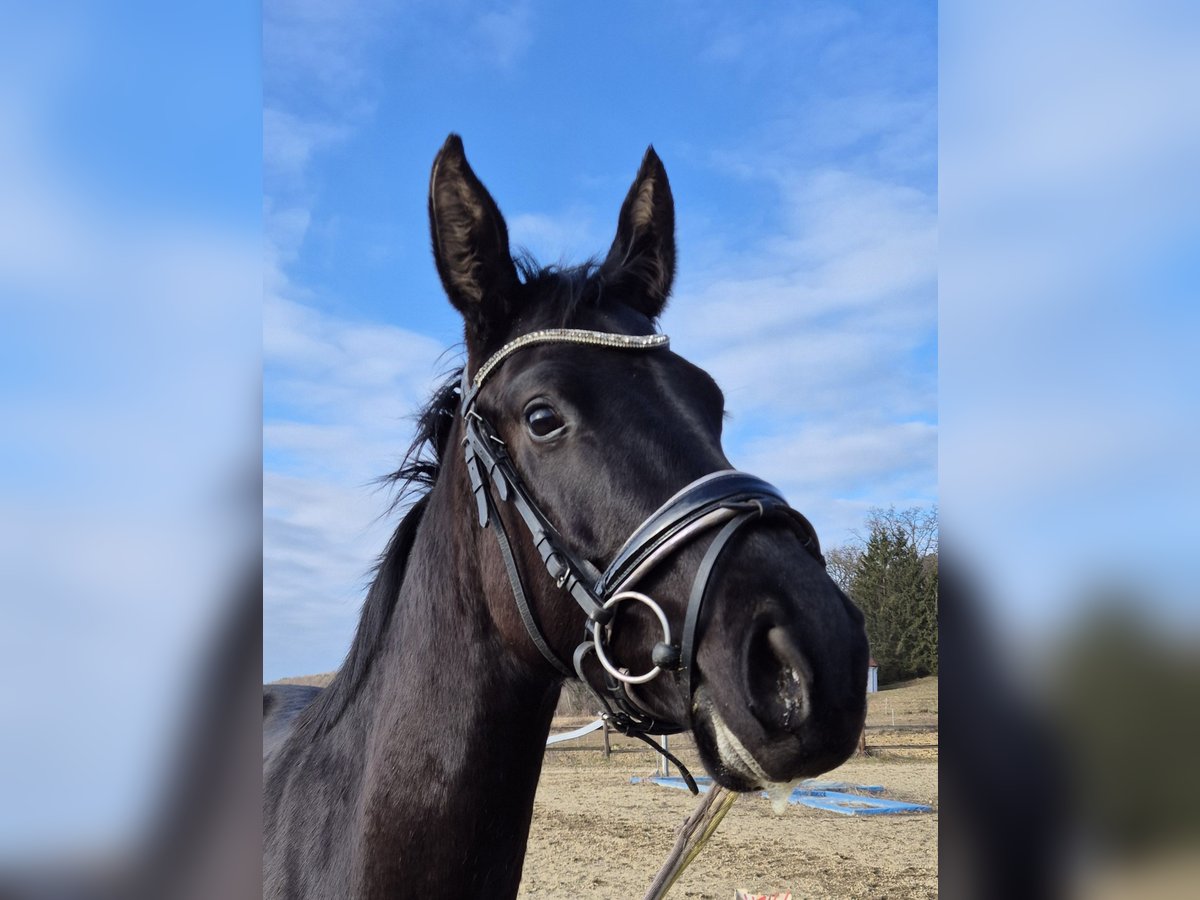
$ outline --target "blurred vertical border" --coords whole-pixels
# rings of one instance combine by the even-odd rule
[[[946,896],[1191,897],[1200,878],[1200,777],[1196,776],[1200,629],[1200,522],[1200,365],[1200,251],[1200,8],[1188,3],[1102,3],[944,3],[940,4],[939,278],[940,490],[943,527],[941,620],[943,741],[941,873]]]
[[[0,722],[0,894],[16,896],[238,896],[259,891],[258,681],[261,668],[261,122],[260,11],[255,3],[171,2],[8,4],[0,36],[0,394],[4,400],[0,438]]]

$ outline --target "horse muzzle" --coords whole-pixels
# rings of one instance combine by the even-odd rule
[[[721,654],[714,642],[710,653],[701,655],[700,675],[692,698],[692,731],[704,764],[719,782],[734,790],[753,790],[817,775],[839,766],[854,751],[865,719],[867,645],[860,618],[842,609],[840,599],[837,606],[823,610],[835,621],[806,629],[802,616],[779,603],[765,600],[731,653]],[[838,641],[821,640],[833,628],[840,632]],[[835,658],[826,648],[845,647]],[[719,609],[713,626],[720,627]]]

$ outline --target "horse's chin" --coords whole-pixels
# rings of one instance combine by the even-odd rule
[[[712,711],[708,717],[697,719],[694,734],[701,758],[715,781],[725,787],[738,792],[748,792],[764,788],[772,782],[751,754],[728,728],[716,712]]]
[[[791,783],[791,778],[773,778],[720,714],[705,688],[702,684],[697,688],[694,707],[693,734],[702,762],[715,781],[728,789],[739,792],[752,792]]]
[[[735,710],[724,716],[710,693],[702,683],[695,692],[692,723],[694,738],[703,764],[715,781],[728,789],[740,792],[765,790],[773,796],[781,792],[789,794],[791,787],[801,779],[816,776],[837,767],[848,757],[850,750],[814,751],[807,745],[812,736],[806,733],[806,724],[793,731],[768,734],[748,718],[744,711]]]

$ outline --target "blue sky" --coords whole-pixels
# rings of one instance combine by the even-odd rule
[[[673,300],[662,322],[676,349],[712,372],[728,396],[727,452],[734,464],[773,480],[811,517],[828,546],[848,541],[870,506],[933,504],[937,485],[936,259],[937,35],[934,4],[611,3],[585,10],[568,3],[301,2],[264,4],[264,214],[267,262],[264,320],[264,676],[270,678],[334,668],[348,645],[371,562],[395,524],[370,480],[392,468],[409,439],[409,414],[456,357],[461,325],[440,289],[429,253],[425,204],[429,164],[448,132],[462,134],[469,158],[508,218],[512,240],[548,263],[603,253],[612,239],[617,210],[647,144],[653,143],[668,169],[676,202],[680,265]]]

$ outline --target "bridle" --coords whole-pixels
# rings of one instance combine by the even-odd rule
[[[756,476],[734,470],[715,471],[686,485],[636,528],[602,573],[588,560],[576,557],[530,495],[496,429],[475,409],[480,389],[507,357],[528,346],[547,343],[569,343],[624,350],[654,350],[670,344],[666,334],[631,335],[563,328],[531,332],[504,345],[480,366],[472,379],[464,368],[460,409],[464,424],[463,444],[468,475],[481,527],[492,525],[522,622],[540,653],[562,676],[579,679],[602,703],[604,720],[620,732],[643,740],[675,762],[695,794],[695,784],[681,763],[646,736],[679,733],[687,727],[655,718],[637,699],[634,686],[648,682],[667,671],[675,673],[689,719],[692,715],[697,632],[700,614],[715,568],[735,534],[754,521],[779,520],[793,527],[805,547],[824,566],[815,531],[805,517],[788,505],[779,490]],[[508,534],[497,512],[490,485],[499,501],[511,503],[530,535],[532,543],[556,586],[570,595],[586,614],[583,639],[575,650],[569,667],[548,644],[527,597]],[[666,613],[654,599],[633,589],[642,578],[680,547],[719,527],[697,569],[677,644]],[[618,606],[627,601],[646,605],[658,620],[664,635],[652,650],[653,668],[638,676],[614,664],[605,648]],[[604,672],[604,686],[598,689],[584,674],[584,660],[594,652]]]

